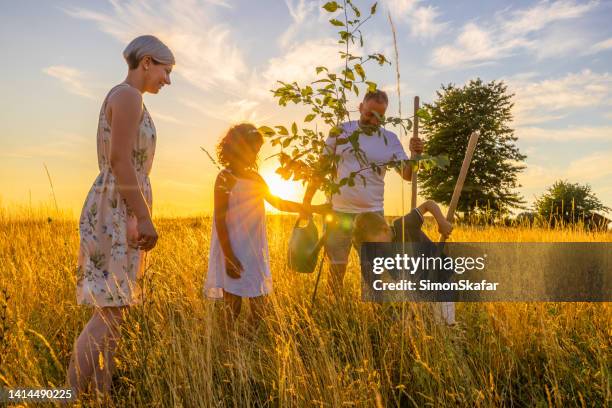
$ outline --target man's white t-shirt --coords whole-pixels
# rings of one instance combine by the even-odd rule
[[[383,211],[384,205],[384,178],[387,168],[381,167],[381,175],[369,167],[359,173],[364,176],[366,183],[364,187],[362,177],[356,176],[354,186],[345,185],[340,188],[340,192],[332,195],[332,210],[349,213],[357,213],[377,211]],[[380,165],[392,161],[409,159],[397,135],[381,127],[378,131],[371,134],[359,133],[359,146],[365,155],[366,163],[374,163]],[[351,172],[356,172],[365,167],[355,156],[350,143],[338,145],[335,154],[339,156],[337,180],[348,177]],[[326,144],[332,153],[338,138],[344,138],[350,136],[359,126],[359,121],[351,121],[342,124],[343,132],[339,137],[328,137]]]

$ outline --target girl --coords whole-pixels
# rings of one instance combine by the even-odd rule
[[[266,305],[266,296],[272,289],[266,231],[264,200],[281,211],[298,212],[307,217],[312,212],[322,212],[325,206],[312,206],[308,208],[299,203],[284,200],[271,194],[264,180],[257,172],[256,160],[263,141],[263,135],[251,124],[246,123],[234,126],[230,129],[217,146],[218,162],[225,167],[217,176],[214,189],[214,216],[207,278],[204,289],[205,296],[212,298],[223,298],[226,308],[226,321],[232,324],[241,311],[242,298],[250,298],[251,319],[263,316]]]

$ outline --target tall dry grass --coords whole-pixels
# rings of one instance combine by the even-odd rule
[[[359,301],[359,278],[353,253],[344,295],[336,301],[326,288],[324,276],[314,309],[309,306],[315,278],[290,272],[285,265],[285,253],[293,218],[273,215],[267,219],[274,288],[272,316],[255,332],[248,330],[243,317],[235,334],[224,333],[217,319],[219,304],[202,299],[201,290],[206,272],[211,218],[156,219],[161,239],[149,257],[146,281],[146,302],[130,311],[116,358],[113,398],[116,407],[171,406],[194,407],[221,406],[486,406],[607,406],[610,402],[610,362],[611,316],[609,304],[564,303],[499,303],[458,305],[459,327],[449,328],[434,324],[426,304],[376,305]],[[0,387],[62,387],[73,342],[90,315],[88,309],[75,304],[75,266],[78,243],[77,223],[66,216],[46,217],[47,211],[0,212],[0,290],[0,315],[6,304],[5,327],[0,316],[1,343]],[[610,233],[589,233],[578,230],[458,227],[452,236],[458,241],[612,241]]]

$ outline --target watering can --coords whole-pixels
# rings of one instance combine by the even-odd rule
[[[318,230],[311,216],[307,220],[300,217],[296,221],[289,241],[288,250],[288,256],[287,256],[289,268],[297,272],[304,273],[313,273],[316,266],[319,252],[324,242],[326,236],[325,232],[319,239]]]

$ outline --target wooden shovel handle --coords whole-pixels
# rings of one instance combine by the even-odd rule
[[[446,218],[448,222],[453,222],[455,212],[469,168],[479,136],[479,131],[474,131],[470,136],[461,169],[455,186],[447,214]],[[445,241],[445,239],[441,239],[441,243]]]
[[[418,167],[413,169],[412,173],[411,190],[411,210],[416,207],[418,187],[417,182],[418,174]],[[414,96],[414,105],[413,128],[413,138],[419,138],[419,120],[417,115],[420,105],[420,101],[419,96]],[[411,159],[414,159],[417,155],[413,152],[411,152]]]

